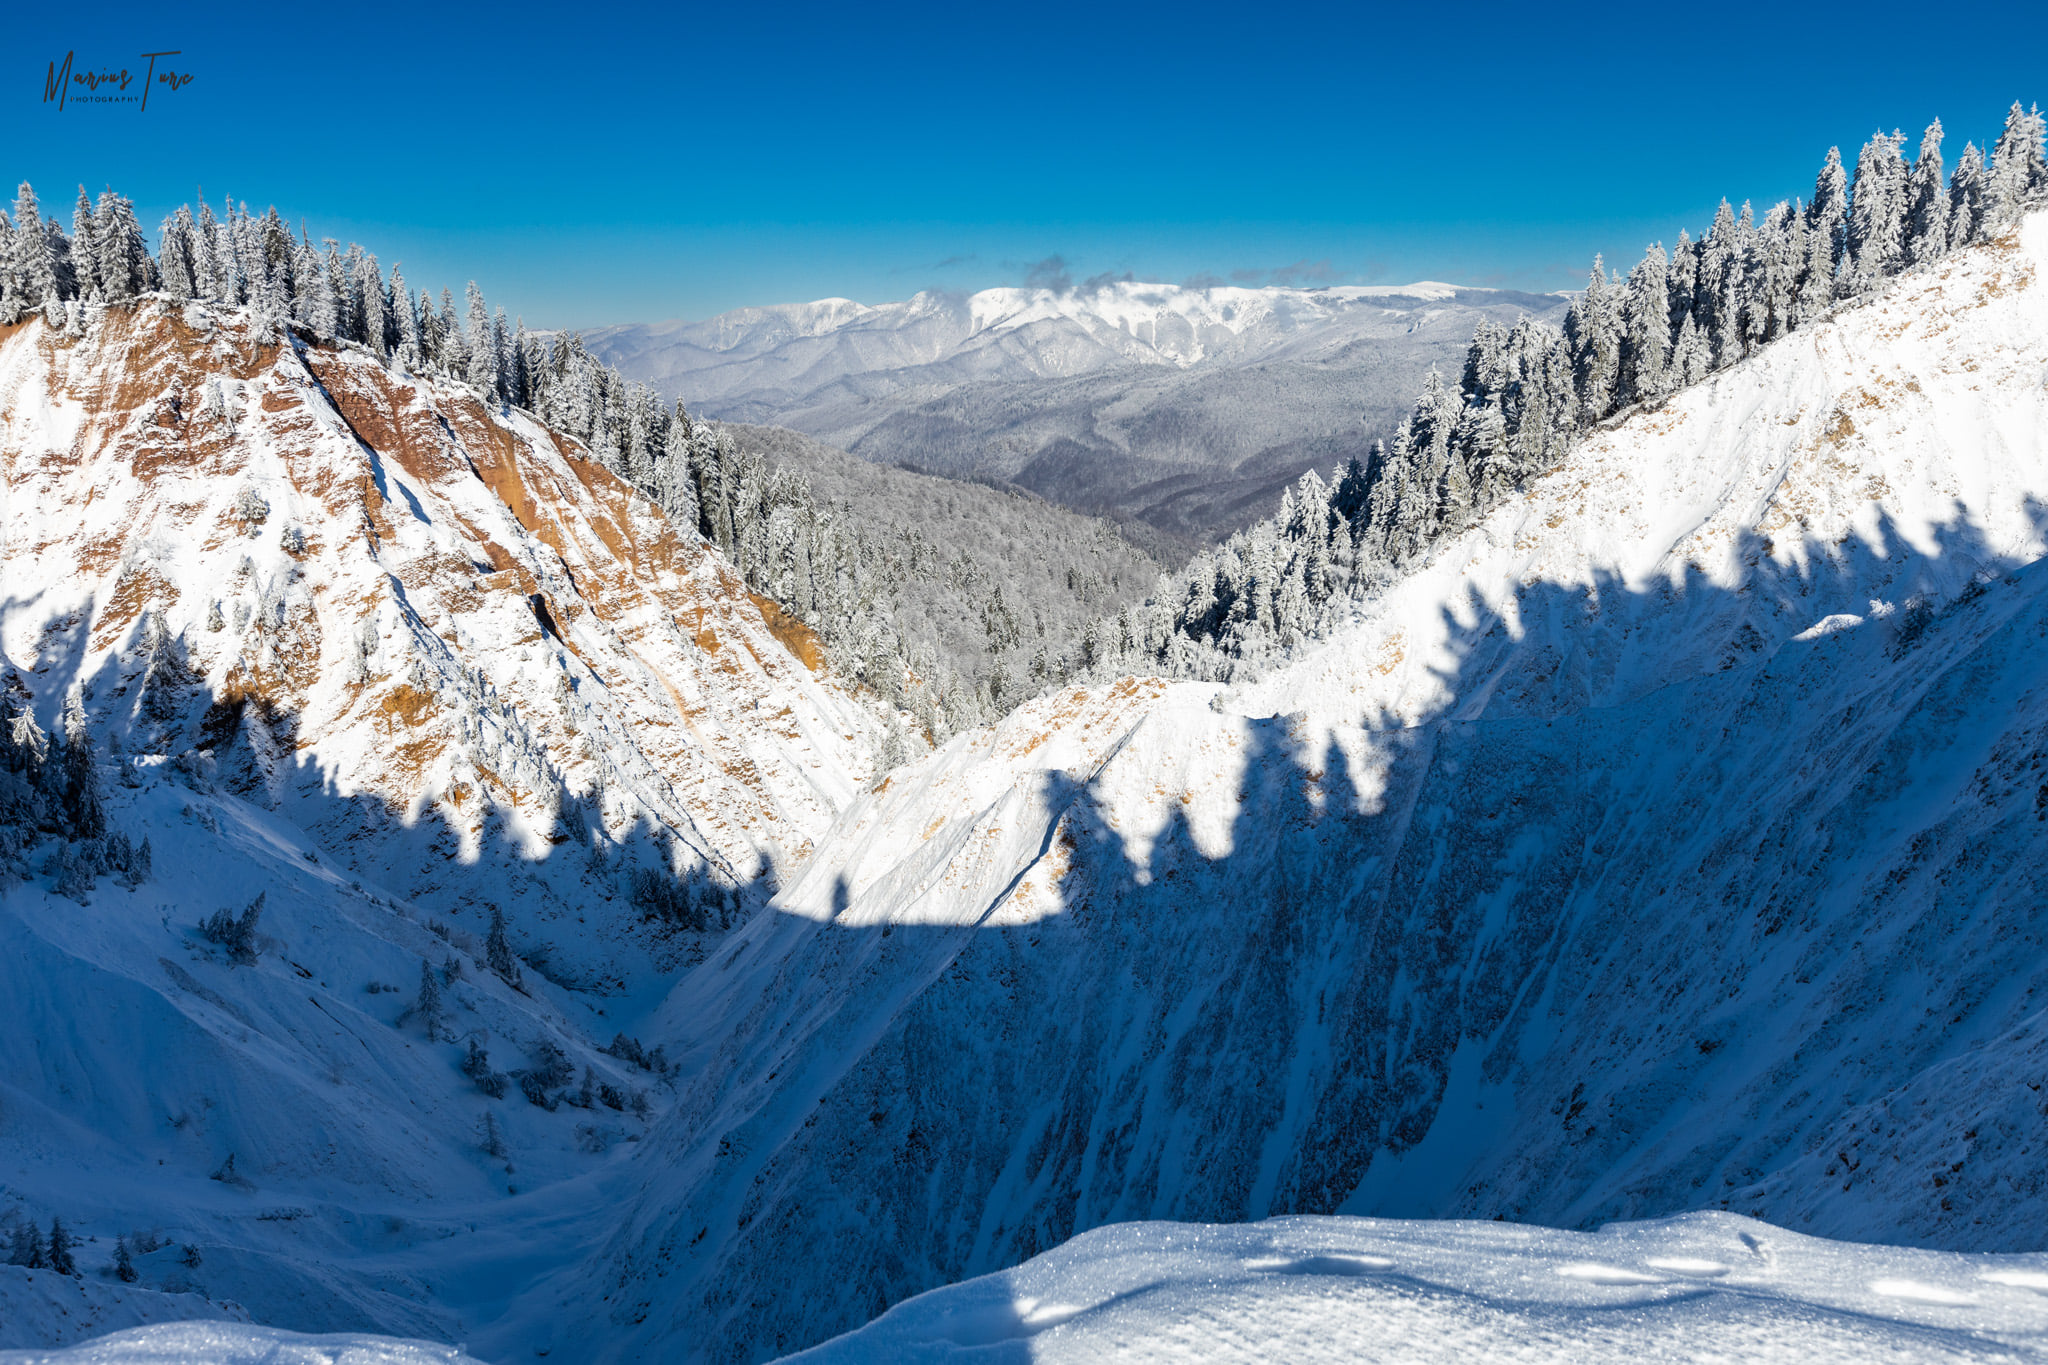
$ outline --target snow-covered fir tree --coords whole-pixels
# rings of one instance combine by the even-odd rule
[[[1682,232],[1669,257],[1654,243],[1623,282],[1597,260],[1559,335],[1526,321],[1507,333],[1490,320],[1476,330],[1457,389],[1433,372],[1385,448],[1335,469],[1328,481],[1311,473],[1287,493],[1277,513],[1198,557],[1119,622],[1099,621],[1089,633],[1078,671],[1088,675],[1137,670],[1222,679],[1282,653],[1289,640],[1322,630],[1441,538],[1461,530],[1522,481],[1552,463],[1576,434],[1636,404],[1654,403],[1876,289],[1886,279],[2006,230],[2026,207],[2048,202],[2044,122],[2038,111],[2014,104],[1988,165],[1971,144],[1943,183],[1940,123],[1930,124],[1909,167],[1900,133],[1875,135],[1861,150],[1853,183],[1836,148],[1828,150],[1810,201],[1775,204],[1758,224],[1750,207],[1723,203],[1698,242]]]

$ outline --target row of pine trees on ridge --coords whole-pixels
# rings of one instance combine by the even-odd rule
[[[69,229],[43,212],[32,186],[23,183],[10,214],[0,210],[0,326],[41,311],[53,326],[81,335],[93,307],[128,307],[151,296],[246,307],[259,325],[299,327],[314,337],[358,344],[409,369],[464,382],[490,400],[521,407],[582,441],[596,460],[653,499],[677,526],[694,528],[735,562],[751,588],[776,600],[821,635],[832,667],[908,711],[917,727],[934,740],[992,717],[1014,700],[909,642],[894,627],[889,599],[901,554],[864,535],[848,510],[820,505],[802,475],[774,468],[718,430],[592,356],[575,333],[538,334],[489,305],[473,280],[460,309],[449,290],[413,293],[397,265],[386,275],[375,254],[328,238],[316,245],[302,227],[296,238],[274,207],[260,216],[230,202],[221,213],[182,206],[162,222],[152,254],[130,200],[109,188],[94,199],[81,187]]]
[[[1141,668],[1184,677],[1228,677],[1325,628],[1349,603],[1561,457],[1582,434],[1627,408],[1659,400],[1870,294],[1889,278],[2001,233],[2048,194],[2043,115],[2014,103],[1989,158],[1971,143],[1949,171],[1937,120],[1908,162],[1901,133],[1876,134],[1861,148],[1853,176],[1830,148],[1808,200],[1778,202],[1761,217],[1725,202],[1697,241],[1682,231],[1672,249],[1654,243],[1624,278],[1598,261],[1559,331],[1527,319],[1511,327],[1481,322],[1455,387],[1435,372],[1390,441],[1322,478],[1311,472],[1284,495],[1278,512],[1163,578],[1153,597],[1087,629],[1070,659],[1051,660],[1033,685]],[[163,222],[152,254],[129,200],[109,189],[93,200],[81,187],[68,234],[23,183],[11,216],[0,211],[0,325],[40,309],[53,325],[78,333],[89,305],[124,306],[154,294],[248,308],[259,323],[299,326],[316,337],[356,343],[409,368],[465,382],[488,399],[525,408],[584,442],[592,456],[729,555],[749,582],[819,632],[834,669],[908,711],[930,740],[995,717],[1017,702],[906,643],[892,628],[888,600],[896,556],[863,535],[851,508],[821,507],[800,475],[776,468],[590,354],[575,333],[538,334],[490,307],[472,280],[460,310],[450,292],[413,294],[397,266],[386,277],[374,253],[291,232],[277,212],[181,207]]]
[[[1776,203],[1758,222],[1749,203],[1736,211],[1725,201],[1698,241],[1682,231],[1673,249],[1654,243],[1625,277],[1609,273],[1599,258],[1559,331],[1526,318],[1509,328],[1487,320],[1478,325],[1456,386],[1435,371],[1388,443],[1322,477],[1312,472],[1284,494],[1278,513],[1195,558],[1145,603],[1099,623],[1082,642],[1081,669],[1091,675],[1151,669],[1177,677],[1228,678],[1327,628],[1445,535],[1462,529],[1533,475],[1554,465],[1581,435],[1625,410],[1658,401],[1869,295],[1891,278],[2008,231],[2027,208],[2048,202],[2043,115],[2014,103],[1990,157],[1968,144],[1951,172],[1944,166],[1940,121],[1929,127],[1908,163],[1901,133],[1876,134],[1862,147],[1852,180],[1836,148],[1827,153],[1809,200]]]

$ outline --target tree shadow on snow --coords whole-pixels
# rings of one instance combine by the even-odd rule
[[[1059,915],[1004,927],[873,922],[872,890],[832,889],[830,915],[760,915],[679,986],[669,1018],[725,1021],[693,1041],[690,1076],[625,1233],[575,1284],[602,1291],[618,1358],[659,1347],[722,1362],[768,1358],[859,1325],[915,1292],[1020,1262],[1087,1229],[1120,1220],[1235,1221],[1291,1212],[1504,1218],[1573,1226],[1708,1207],[1782,1213],[1744,1194],[1850,1109],[2029,1014],[2028,991],[2048,992],[2048,715],[2028,698],[2048,674],[2046,565],[2021,566],[1986,541],[1960,510],[1923,552],[1887,523],[1872,541],[1805,545],[1785,563],[1747,542],[1734,586],[1682,565],[1671,580],[1526,585],[1505,614],[1473,595],[1443,613],[1455,657],[1429,714],[1246,719],[1244,778],[1224,854],[1167,792],[1165,825],[1141,857],[1093,782],[1046,772],[1046,856],[1066,844]],[[2024,1198],[1957,1214],[1955,1244],[2013,1249],[2031,1237]],[[1953,1197],[1909,1182],[1893,1198]]]

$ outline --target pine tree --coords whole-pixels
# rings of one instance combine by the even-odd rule
[[[1805,215],[1808,240],[1807,262],[1799,290],[1802,326],[1825,311],[1837,295],[1837,284],[1843,258],[1847,218],[1847,181],[1838,148],[1830,147]]]
[[[486,940],[486,953],[487,965],[498,975],[509,983],[518,985],[519,972],[508,942],[504,917],[500,909],[494,904],[491,908],[491,923]]]
[[[102,192],[93,215],[93,243],[97,258],[97,274],[104,297],[109,304],[128,304],[151,287],[151,259],[134,213],[132,202],[109,189]]]
[[[48,308],[60,298],[57,276],[44,223],[36,196],[31,186],[25,181],[19,186],[15,207],[12,238],[13,266],[24,309]]]
[[[440,984],[429,964],[423,959],[421,965],[419,990],[410,1015],[420,1021],[429,1038],[437,1037],[440,1032],[443,1008],[442,1004]]]
[[[2043,120],[2037,109],[2029,112],[2016,101],[2010,108],[2003,131],[1993,150],[1987,185],[1986,224],[1993,233],[2017,222],[2026,205],[2048,188],[2048,164],[2044,164]]]
[[[170,217],[166,218],[159,232],[159,264],[166,290],[173,298],[188,299],[199,297],[201,293],[196,275],[195,228],[189,208],[181,205]]]
[[[490,340],[495,378],[491,391],[502,401],[511,402],[511,394],[509,353],[511,342],[503,307],[495,310],[490,332]]]
[[[494,1159],[503,1160],[508,1156],[508,1150],[500,1128],[493,1112],[487,1109],[484,1114],[479,1146],[481,1150]]]
[[[383,283],[378,263],[374,254],[365,254],[359,268],[363,315],[363,341],[379,358],[389,355],[389,318]]]
[[[63,807],[70,838],[80,840],[96,840],[104,835],[107,827],[93,744],[88,730],[79,692],[74,688],[67,699],[63,715],[64,757]]]
[[[1670,343],[1675,346],[1684,321],[1693,315],[1699,264],[1698,249],[1685,230],[1681,230],[1675,247],[1672,252],[1667,272],[1667,333]]]
[[[472,280],[467,285],[467,381],[486,396],[496,396],[500,380],[495,342],[492,329],[490,314],[477,283]]]
[[[442,348],[441,363],[444,372],[461,379],[467,374],[468,349],[457,314],[452,294],[445,286],[441,292],[438,331],[439,344]]]
[[[117,1239],[113,1262],[114,1273],[121,1283],[134,1283],[139,1279],[126,1238],[123,1236]]]
[[[1648,248],[1642,261],[1630,273],[1622,302],[1623,352],[1623,401],[1631,403],[1657,400],[1667,394],[1668,332],[1668,262],[1661,242]]]
[[[39,1270],[48,1268],[47,1256],[41,1231],[32,1220],[24,1219],[14,1235],[10,1263],[31,1270]]]
[[[1609,291],[1603,261],[1597,256],[1586,288],[1567,315],[1564,335],[1571,355],[1574,382],[1582,421],[1590,426],[1612,413],[1619,379],[1621,339],[1620,325]]]
[[[1949,206],[1941,148],[1943,133],[1941,122],[1937,118],[1925,131],[1909,178],[1905,231],[1905,264],[1911,266],[1924,265],[1944,255],[1948,246]]]
[[[78,1273],[74,1253],[75,1242],[63,1225],[60,1218],[53,1217],[48,1242],[47,1259],[49,1268],[59,1274],[76,1277]]]
[[[1896,132],[1890,135],[1874,134],[1859,155],[1848,220],[1846,243],[1848,258],[1846,292],[1868,292],[1903,267],[1907,199],[1907,170],[1900,152],[1904,136]]]
[[[202,202],[196,219],[193,246],[194,252],[196,297],[209,300],[222,300],[221,288],[222,266],[218,258],[219,237],[218,226],[209,204]]]
[[[397,332],[397,346],[400,357],[410,368],[421,365],[423,356],[417,306],[403,277],[399,264],[394,264],[390,284],[390,291]]]
[[[1985,203],[1986,179],[1983,155],[1974,143],[1968,143],[1949,181],[1948,206],[1949,214],[1947,240],[1951,248],[1961,247],[1978,240],[1985,223],[1986,207]]]
[[[81,299],[96,300],[103,296],[98,274],[100,254],[96,242],[93,208],[85,188],[81,183],[73,217],[73,266]]]

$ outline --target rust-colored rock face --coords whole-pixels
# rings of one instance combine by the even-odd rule
[[[281,805],[402,890],[450,905],[529,901],[534,916],[613,922],[620,941],[641,933],[623,895],[633,866],[665,867],[728,887],[768,881],[797,861],[869,775],[872,722],[823,672],[817,644],[801,624],[750,596],[725,560],[527,413],[488,406],[462,385],[411,375],[355,346],[260,341],[237,312],[151,301],[132,311],[90,311],[84,336],[68,336],[36,319],[0,334],[0,535],[5,535],[0,650],[47,725],[75,684],[91,714],[135,752],[180,755],[195,773]],[[454,873],[417,872],[422,841],[456,861]],[[150,650],[174,655],[174,666],[150,672]]]

